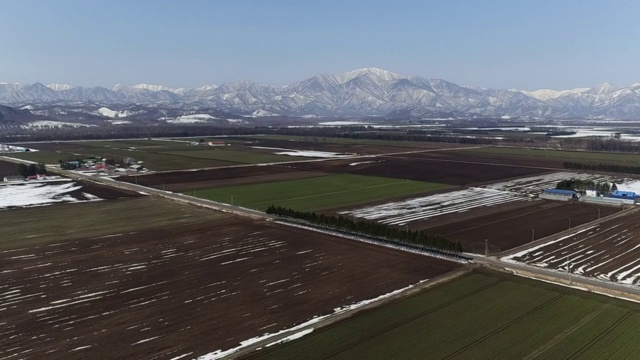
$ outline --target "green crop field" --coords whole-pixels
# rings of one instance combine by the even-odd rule
[[[640,321],[640,305],[633,303],[489,271],[471,274],[390,304],[358,314],[353,317],[314,332],[300,339],[253,353],[247,358],[264,360],[271,359],[485,359],[635,359],[640,351],[640,333],[636,330]]]
[[[0,250],[25,247],[86,237],[95,237],[122,232],[136,231],[142,232],[146,229],[173,224],[186,223],[215,219],[218,213],[204,209],[154,197],[142,197],[140,198],[122,199],[74,204],[59,204],[55,206],[26,208],[10,210],[3,210],[0,219]]]
[[[550,158],[575,162],[587,161],[590,162],[616,163],[625,164],[632,164],[637,166],[640,162],[640,155],[636,154],[609,153],[603,152],[569,151],[519,148],[503,147],[486,147],[459,151],[465,152],[469,152],[481,154],[495,154],[520,157],[533,157]]]
[[[202,190],[197,191],[196,196],[217,201],[260,210],[264,210],[272,204],[304,211],[325,210],[371,202],[447,188],[449,185],[416,181],[402,180],[390,178],[342,174],[303,179],[282,181],[251,185],[233,186]]]

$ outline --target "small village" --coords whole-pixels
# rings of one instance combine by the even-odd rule
[[[89,157],[87,158],[64,161],[60,160],[59,163],[60,168],[64,170],[70,170],[90,175],[103,175],[108,176],[123,175],[127,175],[139,173],[145,173],[149,170],[144,166],[142,161],[138,161],[130,157],[124,157],[120,162],[116,162],[113,158],[97,157]]]

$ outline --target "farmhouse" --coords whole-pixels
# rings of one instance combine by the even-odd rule
[[[545,189],[539,197],[543,199],[554,200],[564,201],[568,201],[572,199],[577,199],[578,197],[577,192],[570,190],[565,190],[559,189],[551,188],[549,189]]]

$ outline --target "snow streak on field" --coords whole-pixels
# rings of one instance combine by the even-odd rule
[[[352,242],[328,235],[220,214],[211,214],[210,220],[146,228],[143,220],[138,231],[117,230],[108,235],[86,236],[20,248],[0,249],[0,359],[93,359],[106,357],[112,359],[194,359],[205,355],[213,358],[251,339],[262,338],[305,323],[310,324],[320,317],[361,306],[425,279],[440,275],[458,267],[455,263]],[[385,274],[384,278],[367,276],[377,271]]]
[[[79,196],[70,194],[84,187],[75,182],[55,183],[42,183],[32,182],[34,183],[15,184],[0,186],[0,209],[4,209],[14,207],[23,207],[43,205],[53,203],[70,202],[93,201],[101,199],[89,194],[83,193]]]
[[[527,201],[527,199],[516,193],[482,188],[472,188],[464,190],[456,191],[384,204],[375,206],[341,212],[340,214],[347,215],[368,220],[375,220],[383,224],[403,226],[414,221],[419,221],[446,214],[463,212],[480,207],[489,206],[518,201]]]
[[[516,179],[483,186],[484,188],[498,190],[515,192],[526,195],[533,196],[539,195],[544,189],[551,188],[555,188],[558,182],[564,180],[573,179],[588,180],[596,182],[614,182],[619,180],[608,176],[596,174],[563,172],[556,172],[549,174],[544,174]]]
[[[277,150],[281,150],[274,154],[281,155],[285,155],[303,157],[329,158],[336,158],[349,157],[355,154],[343,154],[332,152],[321,151],[309,150],[302,150],[282,148],[265,147],[256,146],[252,147],[256,149]]]
[[[636,213],[607,221],[603,223],[590,227],[530,249],[502,258],[505,262],[522,262],[534,266],[554,269],[565,272],[569,271],[575,274],[598,278],[598,279],[636,285],[640,284],[640,214]]]

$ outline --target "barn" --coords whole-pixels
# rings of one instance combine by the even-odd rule
[[[572,199],[577,199],[578,197],[577,192],[570,190],[566,190],[551,188],[549,189],[545,189],[539,197],[543,199],[563,201],[568,201]]]
[[[638,196],[635,192],[615,190],[609,195],[605,197],[620,200],[622,203],[627,204],[635,204]]]

